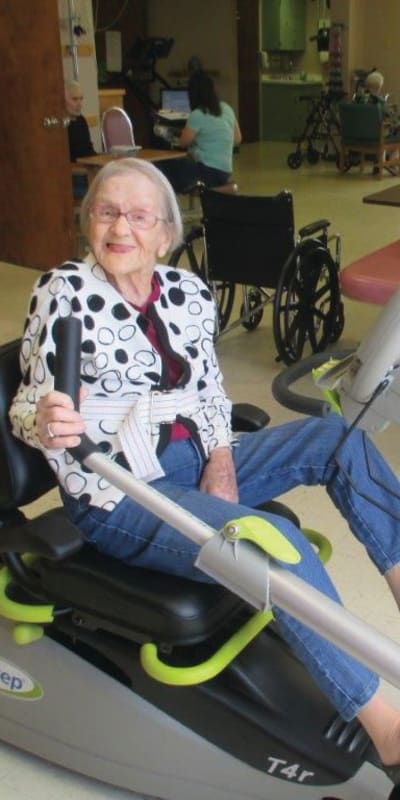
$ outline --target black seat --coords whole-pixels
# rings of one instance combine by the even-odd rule
[[[8,411],[21,379],[18,355],[21,341],[16,340],[0,347],[0,518],[2,525],[0,532],[0,552],[13,571],[20,573],[19,578],[30,589],[30,573],[25,572],[13,550],[44,554],[36,568],[40,571],[43,594],[61,607],[73,605],[80,612],[81,620],[92,615],[90,623],[112,630],[123,627],[127,636],[141,640],[155,638],[170,642],[177,639],[189,642],[205,637],[242,604],[240,600],[220,586],[197,583],[179,577],[127,566],[115,559],[104,556],[82,542],[81,534],[68,520],[62,508],[53,509],[27,522],[20,507],[32,502],[56,486],[55,475],[40,452],[16,439],[11,432]],[[265,423],[267,416],[260,411],[259,424]]]
[[[210,280],[229,280],[235,284],[243,284],[276,288],[282,269],[294,248],[294,216],[292,195],[288,192],[282,192],[274,196],[251,196],[204,191],[201,195],[204,225],[206,230],[207,264]]]
[[[138,641],[153,639],[167,643],[178,642],[188,644],[208,637],[243,606],[244,602],[221,586],[195,582],[179,577],[129,566],[99,553],[88,545],[84,545],[82,535],[68,519],[62,507],[52,509],[30,520],[26,519],[21,507],[34,501],[56,486],[54,474],[40,452],[16,439],[11,432],[8,411],[21,379],[18,355],[21,341],[15,340],[0,347],[0,539],[0,552],[17,580],[27,591],[55,603],[58,608],[72,607],[80,625],[110,630]],[[249,404],[237,404],[235,420],[237,427],[248,430],[265,426],[269,415]],[[40,557],[33,575],[22,563],[19,555],[25,552],[35,553]],[[275,513],[289,515],[297,525],[297,517],[280,503],[273,502],[268,508]],[[38,585],[37,572],[41,577]]]

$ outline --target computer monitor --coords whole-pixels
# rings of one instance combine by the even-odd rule
[[[180,88],[170,89],[163,88],[161,91],[161,108],[167,110],[180,113],[190,113],[190,107],[188,90]]]

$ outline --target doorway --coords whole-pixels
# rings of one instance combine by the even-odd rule
[[[47,269],[74,255],[76,246],[73,219],[71,171],[65,122],[63,78],[57,3],[52,0],[42,0],[38,3],[27,0],[11,3],[7,0],[0,0],[0,83],[4,102],[0,104],[0,166],[2,177],[2,189],[0,199],[0,260],[38,269]]]
[[[237,0],[236,9],[238,66],[238,85],[239,119],[244,142],[253,142],[259,140],[260,123],[259,54],[259,0]]]

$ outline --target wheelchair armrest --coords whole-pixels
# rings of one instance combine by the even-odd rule
[[[305,237],[310,236],[314,234],[320,230],[326,230],[331,224],[327,219],[321,219],[316,221],[305,226],[299,230],[298,234],[301,239]]]
[[[270,420],[270,416],[262,409],[252,404],[246,403],[234,403],[232,410],[232,429],[235,431],[250,432],[259,430],[267,426]]]
[[[82,533],[70,522],[62,508],[57,508],[46,512],[37,517],[22,524],[5,524],[0,530],[0,553],[4,554],[9,553],[19,554],[28,553],[57,561],[65,559],[76,553],[82,546],[84,541]]]

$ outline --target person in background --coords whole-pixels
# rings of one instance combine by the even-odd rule
[[[76,80],[65,84],[65,103],[67,114],[71,118],[67,128],[70,157],[72,163],[76,162],[77,158],[96,154],[91,138],[87,121],[82,114],[83,94],[80,85]],[[88,180],[86,171],[84,169],[74,168],[72,173],[73,195],[75,199],[80,199],[86,194],[88,187]]]
[[[65,85],[65,102],[67,114],[71,118],[67,129],[71,162],[75,162],[77,158],[96,154],[91,139],[87,121],[82,114],[83,94],[79,83],[75,81],[71,81]]]
[[[300,485],[324,485],[335,506],[339,509],[400,602],[400,487],[397,479],[363,430],[349,430],[343,417],[333,413],[323,419],[305,418],[234,438],[231,429],[231,403],[225,393],[214,344],[216,306],[208,287],[194,274],[159,262],[180,243],[183,225],[174,191],[160,171],[151,163],[133,158],[114,160],[97,173],[82,204],[81,221],[92,251],[82,260],[69,261],[39,277],[33,289],[20,352],[22,380],[9,413],[14,435],[41,451],[57,475],[66,512],[94,548],[125,563],[204,581],[210,580],[193,565],[199,548],[166,522],[80,464],[64,449],[78,446],[84,431],[109,457],[218,531],[228,520],[255,514],[279,529],[301,554],[300,563],[284,566],[337,602],[341,602],[326,570],[304,535],[289,519],[256,509],[260,504]],[[389,776],[398,783],[400,773],[400,713],[380,695],[378,676],[284,611],[274,607],[274,615],[282,635],[345,721],[357,717],[372,739]],[[81,411],[74,410],[71,397],[54,389],[55,328],[60,317],[69,314],[83,320],[85,337],[81,347]],[[341,457],[334,458],[341,442]]]
[[[362,102],[370,102],[384,105],[387,97],[381,94],[384,82],[384,76],[379,71],[373,71],[366,76],[363,91],[361,95]]]
[[[177,142],[178,146],[188,150],[188,158],[162,162],[158,165],[172,184],[177,193],[189,191],[199,180],[209,188],[220,187],[229,181],[233,166],[233,147],[239,145],[242,139],[240,128],[233,109],[225,102],[219,100],[212,78],[204,71],[200,69],[193,72],[189,80],[188,88],[191,111]]]
[[[388,103],[388,95],[382,93],[384,81],[384,76],[378,71],[373,71],[366,76],[363,89],[360,94],[356,97],[356,102],[378,104],[382,109],[382,113],[385,120],[388,124],[389,128],[387,132],[390,134],[397,133],[399,126],[399,120],[397,111]]]
[[[384,76],[379,71],[375,70],[366,76],[363,87],[355,95],[355,102],[365,104],[372,104],[377,105],[381,108],[382,118],[385,122],[385,139],[397,134],[399,130],[400,124],[398,113],[396,109],[388,103],[388,95],[382,94],[382,90],[384,82]],[[397,175],[397,170],[387,166],[386,169],[391,175]],[[375,165],[372,171],[374,175],[379,173],[379,168]],[[375,156],[372,160],[376,161]]]
[[[203,71],[194,71],[190,79],[188,88],[191,111],[185,127],[181,133],[179,140],[179,147],[188,148],[198,167],[199,173],[206,184],[216,186],[221,185],[227,182],[232,171],[232,155],[234,146],[240,144],[242,138],[240,129],[233,110],[225,101],[219,101],[212,78]]]

